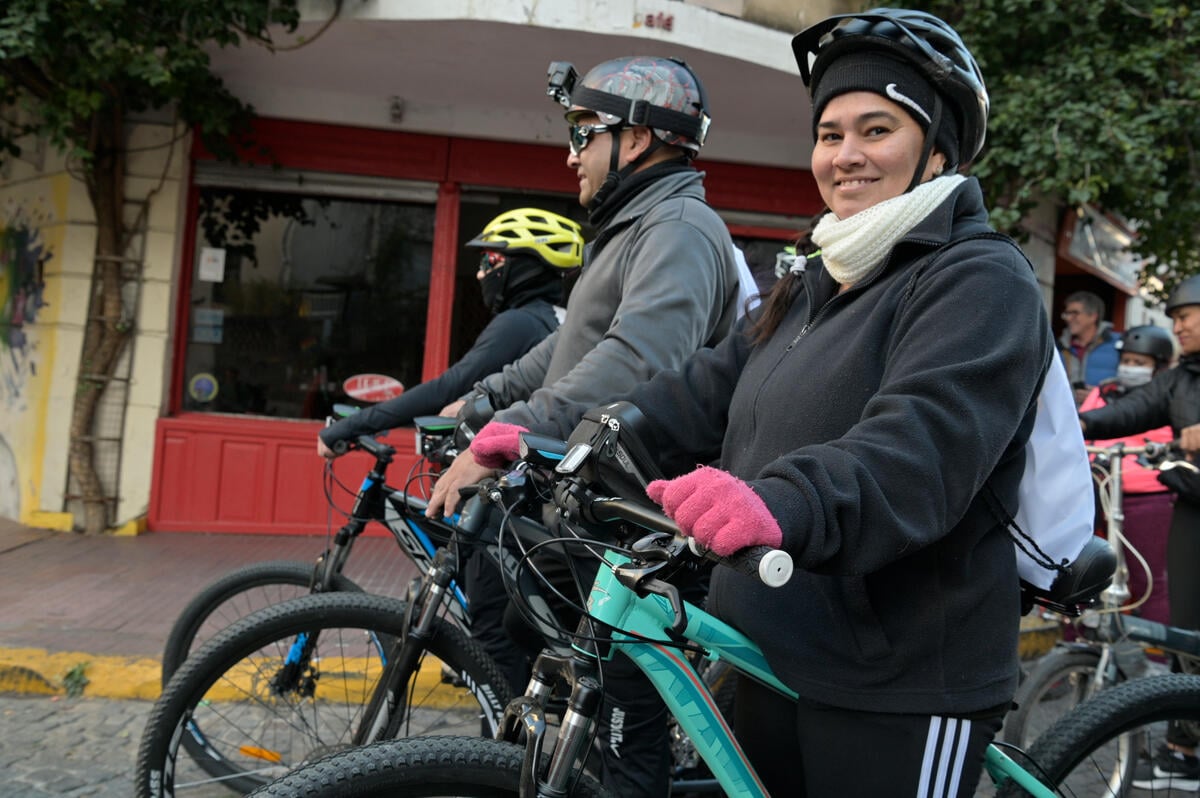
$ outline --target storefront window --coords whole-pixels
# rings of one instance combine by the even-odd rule
[[[346,400],[340,385],[350,375],[369,372],[389,375],[410,386],[421,381],[435,211],[430,204],[355,200],[254,190],[202,187],[191,293],[182,405],[185,410],[256,414],[287,418],[325,418],[334,403]]]

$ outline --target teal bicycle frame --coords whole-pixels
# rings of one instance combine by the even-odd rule
[[[600,567],[588,598],[588,610],[593,621],[610,627],[612,642],[604,660],[619,650],[635,662],[653,684],[727,795],[747,798],[769,795],[735,738],[703,679],[666,632],[675,624],[677,617],[670,598],[653,592],[642,597],[620,581],[619,571],[630,559],[611,550],[604,556],[608,565]],[[680,600],[686,626],[678,631],[681,637],[704,650],[709,659],[724,661],[793,701],[798,696],[773,674],[760,649],[743,634],[698,607]],[[570,775],[576,771],[576,759],[585,749],[591,724],[572,724],[566,715],[542,785],[548,794],[565,794]],[[997,785],[1012,780],[1035,798],[1055,798],[1056,794],[992,744],[986,751],[985,770]],[[510,704],[509,713],[526,711],[521,725],[526,731],[537,733],[536,707],[526,697]],[[597,654],[585,640],[575,644],[576,656],[595,661]],[[531,683],[531,694],[539,692],[536,678]],[[532,733],[526,743],[540,749],[540,741],[531,742]],[[578,686],[573,684],[573,703]],[[541,658],[535,672],[544,664]]]

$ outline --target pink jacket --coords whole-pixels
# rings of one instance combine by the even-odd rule
[[[1126,455],[1122,464],[1122,480],[1124,492],[1128,494],[1143,494],[1164,492],[1169,490],[1157,480],[1157,471],[1139,466],[1135,455]],[[1106,446],[1121,442],[1131,446],[1140,446],[1148,439],[1152,441],[1165,443],[1173,440],[1173,433],[1170,426],[1164,426],[1148,432],[1110,440],[1088,440],[1089,445]],[[1100,395],[1100,389],[1097,387],[1092,389],[1079,409],[1080,413],[1106,406],[1106,402]]]

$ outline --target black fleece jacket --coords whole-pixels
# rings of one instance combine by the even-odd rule
[[[817,258],[809,261],[803,285],[777,332],[766,343],[752,344],[744,327],[714,348],[700,351],[680,371],[661,374],[629,395],[658,432],[658,449],[665,471],[677,474],[711,461],[749,483],[779,522],[797,570],[788,585],[775,590],[720,566],[714,574],[708,606],[759,643],[776,673],[804,698],[856,710],[965,715],[1009,702],[1017,684],[1018,583],[1013,544],[979,493],[987,482],[1003,505],[1014,511],[1037,392],[1055,349],[1041,294],[1029,264],[1011,243],[990,238],[963,241],[932,257],[946,243],[988,230],[981,192],[971,178],[898,244],[878,270],[842,295]]]

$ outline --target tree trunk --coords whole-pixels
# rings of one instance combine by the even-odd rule
[[[132,320],[122,318],[122,260],[128,239],[123,220],[125,168],[122,106],[115,102],[102,109],[93,117],[91,131],[95,161],[85,167],[85,179],[95,214],[97,226],[89,316],[86,323],[71,423],[69,467],[83,504],[83,531],[88,534],[103,533],[108,527],[108,504],[95,461],[96,448],[93,441],[97,407],[132,331]]]

